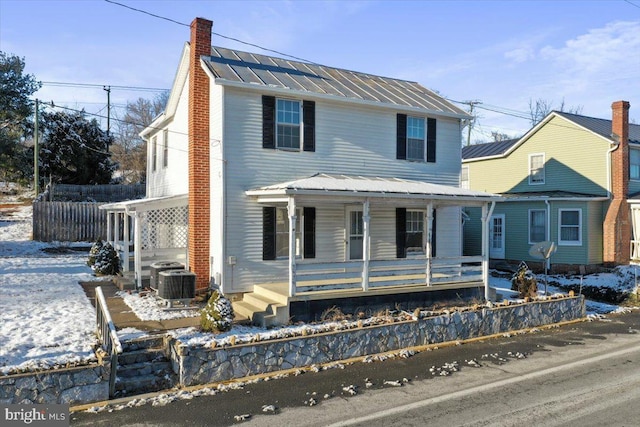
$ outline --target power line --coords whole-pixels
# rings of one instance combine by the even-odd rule
[[[42,81],[43,85],[59,87],[74,87],[97,88],[103,88],[106,86],[102,84],[83,83],[71,82],[64,82]],[[161,92],[166,91],[170,89],[163,88],[143,87],[135,86],[109,85],[108,86],[112,88],[125,90],[136,91]]]

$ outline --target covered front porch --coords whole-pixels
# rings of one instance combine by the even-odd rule
[[[481,289],[484,299],[491,299],[489,284],[488,223],[494,204],[501,197],[491,194],[416,181],[395,179],[321,175],[252,190],[246,193],[267,212],[270,208],[287,217],[279,222],[289,228],[279,232],[287,238],[285,249],[281,238],[274,250],[282,256],[273,256],[273,260],[287,263],[287,280],[256,283],[252,293],[244,294],[243,303],[236,303],[237,308],[251,319],[259,309],[263,311],[258,317],[274,315],[282,320],[291,313],[282,306],[292,307],[296,302],[345,299],[378,300],[384,295],[405,295],[436,291]],[[344,221],[334,220],[333,227],[344,231],[344,251],[336,250],[328,260],[326,255],[316,257],[316,245],[321,250],[325,239],[316,233],[316,216],[321,217],[324,205],[343,205]],[[462,256],[462,207],[480,207],[482,211],[482,253],[472,256]],[[312,225],[306,218],[311,214]]]

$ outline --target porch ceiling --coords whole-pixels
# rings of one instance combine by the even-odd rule
[[[332,197],[340,197],[356,199],[369,198],[423,200],[435,200],[453,202],[457,204],[480,204],[493,201],[499,201],[504,199],[499,195],[455,187],[398,178],[369,177],[341,175],[316,174],[310,177],[282,183],[270,185],[247,191],[246,195],[258,198],[258,202],[268,203],[289,196]]]

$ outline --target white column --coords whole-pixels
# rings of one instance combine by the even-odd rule
[[[113,238],[113,246],[116,251],[118,251],[119,236],[120,216],[120,212],[116,211],[115,213],[114,211],[114,217]]]
[[[288,202],[289,236],[289,296],[294,296],[296,293],[296,219],[297,221],[295,198],[290,195]]]
[[[370,204],[369,199],[365,199],[363,206],[363,259],[362,282],[362,287],[363,291],[367,292],[369,285],[369,272],[370,250]]]
[[[425,249],[426,255],[426,285],[431,287],[432,271],[432,246],[431,242],[432,238],[433,216],[433,203],[429,202],[427,206],[426,227],[426,245]]]
[[[107,211],[107,222],[106,241],[109,242],[112,236],[112,213],[111,211]]]
[[[130,245],[129,220],[129,215],[125,210],[124,215],[124,221],[123,228],[124,226],[123,241],[123,271],[128,272],[130,268],[130,263],[129,259],[130,255],[129,249]]]
[[[141,236],[142,232],[139,212],[135,212],[134,221],[134,264],[136,280],[137,288],[142,290],[142,258],[141,254],[142,248],[142,241]]]
[[[489,243],[489,228],[492,214],[495,206],[495,202],[491,202],[491,208],[489,209],[487,203],[483,204],[482,209],[482,272],[483,282],[485,289],[485,298],[488,302],[490,299],[489,274],[489,256],[490,252]]]

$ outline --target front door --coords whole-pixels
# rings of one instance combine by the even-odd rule
[[[354,208],[348,208],[346,214],[347,212],[346,218],[347,222],[346,227],[346,246],[347,244],[346,252],[348,260],[359,260],[363,259],[363,240],[364,236],[363,221],[363,214],[362,210]]]
[[[505,214],[499,214],[491,217],[489,237],[490,235],[490,258],[501,259],[505,258]]]

